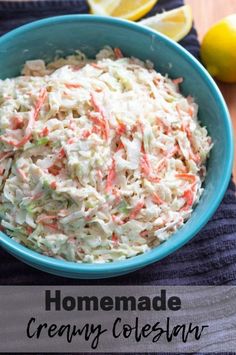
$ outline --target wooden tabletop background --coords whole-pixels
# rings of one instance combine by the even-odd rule
[[[186,4],[190,4],[192,8],[195,23],[199,36],[199,38],[201,41],[204,35],[210,27],[213,24],[224,17],[233,13],[236,13],[236,0],[185,0]],[[229,109],[234,128],[234,135],[236,140],[236,84],[224,84],[219,82],[217,83],[221,90],[223,94]],[[235,148],[234,171],[234,180],[236,183],[236,146]]]

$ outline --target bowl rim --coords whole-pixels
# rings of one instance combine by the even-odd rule
[[[156,32],[153,30],[132,22],[126,20],[115,18],[101,16],[77,14],[70,15],[66,15],[51,17],[29,23],[12,30],[0,38],[0,46],[18,35],[22,35],[26,32],[46,26],[60,23],[63,24],[69,22],[87,22],[101,24],[115,25],[120,28],[127,28],[148,36],[154,36],[160,41],[166,44],[183,56],[186,61],[195,69],[202,78],[214,97],[218,101],[228,140],[228,160],[224,172],[221,178],[221,187],[211,207],[198,222],[197,226],[193,227],[190,231],[183,233],[177,238],[171,238],[171,244],[166,242],[146,253],[120,261],[116,261],[102,264],[98,263],[79,263],[55,259],[38,253],[18,243],[0,231],[0,245],[14,255],[32,265],[39,266],[45,269],[55,270],[63,272],[66,276],[70,277],[70,272],[77,276],[85,274],[96,275],[101,274],[113,276],[119,274],[133,271],[160,260],[172,253],[181,247],[195,236],[209,220],[216,210],[222,200],[228,186],[232,170],[234,153],[234,143],[232,125],[228,109],[221,93],[216,84],[209,74],[199,61],[184,48],[164,35]],[[181,232],[181,230],[174,234]]]

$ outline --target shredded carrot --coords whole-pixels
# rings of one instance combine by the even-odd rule
[[[158,183],[162,180],[160,178],[152,176],[148,176],[147,179],[151,182],[156,183]]]
[[[106,191],[108,192],[111,188],[113,184],[116,177],[115,166],[115,162],[114,158],[113,158],[111,167],[108,173],[106,184]]]
[[[94,90],[98,93],[102,92],[104,90],[102,88],[96,87]]]
[[[142,135],[144,134],[144,125],[140,120],[139,118],[134,124],[131,130],[131,134],[132,132],[133,134],[139,131],[141,131]]]
[[[119,135],[123,135],[126,131],[126,125],[124,123],[120,123],[119,122],[118,127],[116,131],[117,134]]]
[[[188,110],[189,115],[192,117],[193,117],[194,113],[194,109],[191,105]]]
[[[144,206],[145,205],[143,201],[140,201],[133,209],[129,217],[129,219],[135,219],[137,215],[138,215],[140,211]]]
[[[190,141],[192,140],[192,132],[191,132],[189,127],[186,127],[186,132],[187,136]]]
[[[40,137],[44,137],[48,136],[49,132],[49,129],[46,127],[44,127],[40,134]]]
[[[105,119],[105,129],[104,136],[107,141],[109,137],[110,128],[109,127],[108,121],[109,120]]]
[[[59,175],[61,169],[58,167],[54,165],[52,165],[52,166],[48,168],[48,172],[53,175],[55,176]]]
[[[185,205],[180,209],[182,210],[186,210],[193,205],[194,200],[193,198],[193,194],[191,190],[186,190],[183,194],[182,196],[185,200],[186,201]]]
[[[140,159],[140,166],[141,174],[151,182],[156,183],[160,182],[161,179],[158,177],[153,175],[153,173],[149,159],[147,154],[142,152],[142,157]],[[141,150],[141,152],[145,151],[144,150],[144,148],[142,145]]]
[[[17,116],[13,116],[11,119],[11,129],[14,130],[18,129],[22,129],[24,125],[23,119],[22,118]]]
[[[29,235],[33,233],[33,228],[29,226],[26,226],[26,230]]]
[[[193,148],[191,148],[189,153],[190,157],[196,164],[200,164],[201,163],[201,159],[199,154],[193,152]],[[192,137],[193,137],[189,127],[186,124],[182,123],[181,130],[183,130],[186,134],[190,142],[191,145],[192,143]]]
[[[156,118],[156,122],[166,133],[170,133],[171,129],[171,126],[168,125],[164,122],[163,121],[161,118],[157,117]]]
[[[72,144],[75,143],[75,139],[73,138],[69,138],[67,142],[68,144]]]
[[[89,115],[89,117],[93,122],[94,123],[99,126],[99,127],[104,128],[104,122],[99,118],[91,113],[87,114]]]
[[[56,181],[52,181],[50,184],[50,187],[55,190],[57,186],[57,185]]]
[[[147,154],[143,154],[143,155],[140,160],[141,169],[141,173],[145,175],[145,176],[149,176],[151,173],[151,168],[149,159]]]
[[[81,88],[81,85],[80,84],[72,83],[65,83],[65,86],[70,89],[71,88],[76,88],[74,89],[78,88]]]
[[[160,205],[158,204],[162,204],[165,202],[156,194],[158,193],[154,193],[152,196],[152,201],[157,204]]]
[[[155,78],[154,77],[153,82],[157,87],[159,85],[160,81],[160,79],[159,78]]]
[[[165,158],[161,159],[161,160],[158,165],[156,171],[159,172],[165,168],[166,168],[167,163],[166,158]]]
[[[116,59],[124,58],[123,57],[123,55],[121,50],[119,49],[121,48],[114,48],[114,52]]]
[[[176,104],[176,109],[180,118],[182,117],[182,116],[179,104]]]
[[[91,131],[89,130],[85,130],[82,134],[82,138],[85,139],[89,137],[91,135]]]
[[[59,152],[57,156],[57,159],[60,160],[66,156],[66,153],[63,147],[62,147]]]
[[[44,102],[47,96],[47,90],[44,88],[42,88],[40,92],[39,97],[34,107],[34,119],[37,120],[38,118],[39,113],[43,104],[44,104]]]
[[[119,240],[118,236],[113,232],[112,237],[111,239],[113,243],[118,244]]]
[[[58,216],[54,215],[41,215],[43,216],[39,216],[37,219],[37,223],[43,223],[44,221],[48,221],[58,219]]]
[[[91,100],[91,103],[96,113],[97,112],[101,114],[102,119],[103,120],[98,123],[101,127],[103,129],[102,133],[103,133],[106,140],[108,140],[109,136],[109,124],[104,112],[104,111],[99,105],[97,102],[93,93],[92,92],[90,96]]]
[[[124,146],[121,140],[119,140],[118,145],[116,149],[116,151],[120,151],[119,150],[124,148]]]
[[[145,237],[148,235],[148,231],[147,230],[143,230],[145,231],[140,232],[140,236],[144,238]]]
[[[183,77],[179,77],[181,78],[177,78],[171,81],[173,82],[173,83],[177,85],[182,83],[183,81]]]
[[[192,153],[190,155],[191,160],[192,158],[196,164],[200,164],[201,162],[201,158],[199,154],[197,152],[196,154]]]
[[[92,133],[99,134],[100,133],[100,129],[96,126],[93,126],[92,131]]]
[[[195,175],[191,174],[187,174],[183,173],[184,174],[177,174],[175,175],[176,177],[177,178],[188,181],[189,182],[192,184],[196,182],[196,178]]]
[[[98,65],[99,64],[92,62],[94,63],[90,63],[90,65],[97,69],[102,69],[102,67]]]

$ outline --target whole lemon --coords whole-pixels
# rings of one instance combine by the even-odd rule
[[[236,13],[223,19],[214,25],[210,29],[206,34],[203,40],[201,47],[201,58],[203,63],[206,67],[210,74],[221,81],[228,83],[236,83]]]

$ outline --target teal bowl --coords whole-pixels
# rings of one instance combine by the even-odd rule
[[[225,194],[231,175],[233,159],[233,138],[231,122],[226,105],[215,83],[200,63],[183,48],[166,37],[140,25],[119,19],[86,15],[68,15],[41,20],[18,28],[0,38],[0,79],[18,75],[24,62],[31,59],[40,58],[51,61],[59,50],[64,54],[73,53],[74,50],[79,49],[86,53],[89,57],[93,56],[104,46],[120,47],[126,56],[134,56],[144,60],[148,59],[155,63],[155,68],[163,74],[167,73],[172,77],[184,76],[184,82],[181,88],[184,94],[194,96],[200,108],[199,115],[202,124],[206,126],[213,140],[214,144],[208,163],[208,171],[205,183],[205,190],[189,221],[176,233],[169,240],[147,253],[122,261],[113,262],[108,264],[80,264],[59,260],[38,254],[19,244],[3,233],[0,233],[0,242],[2,247],[17,258],[34,267],[47,272],[65,277],[89,279],[113,277],[131,272],[162,259],[181,247],[195,236],[207,222],[216,210]]]

